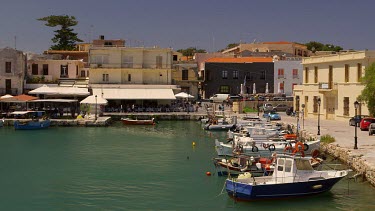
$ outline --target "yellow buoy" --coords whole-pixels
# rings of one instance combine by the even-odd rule
[[[196,145],[195,142],[192,142],[192,146],[195,146]]]

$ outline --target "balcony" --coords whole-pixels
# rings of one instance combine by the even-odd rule
[[[319,83],[319,88],[318,86],[319,92],[323,93],[328,92],[337,91],[337,83],[329,82],[323,82]]]

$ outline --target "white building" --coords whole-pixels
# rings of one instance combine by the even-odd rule
[[[292,96],[293,92],[294,86],[302,84],[303,78],[303,73],[302,68],[301,59],[295,58],[286,58],[286,60],[282,60],[274,61],[274,93],[279,93],[284,94],[287,96]]]

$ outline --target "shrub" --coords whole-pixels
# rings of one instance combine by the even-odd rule
[[[324,135],[320,137],[322,138],[320,140],[322,143],[326,143],[327,144],[335,142],[335,138],[330,135],[326,134],[328,135]]]
[[[243,109],[243,113],[257,112],[257,110],[249,107],[244,107]]]

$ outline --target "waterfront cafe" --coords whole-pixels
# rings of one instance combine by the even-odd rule
[[[164,109],[170,107],[172,101],[176,100],[174,93],[172,88],[163,86],[157,87],[153,86],[152,88],[150,87],[139,85],[133,85],[126,88],[117,88],[113,87],[109,88],[92,88],[93,96],[99,96],[107,100],[109,104],[105,107],[107,112],[119,112],[123,111],[125,112],[129,111],[146,112],[160,112]]]

